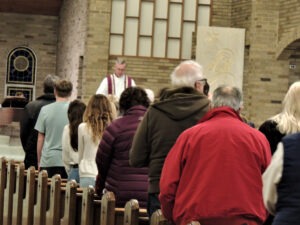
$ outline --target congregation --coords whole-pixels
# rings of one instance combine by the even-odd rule
[[[87,104],[78,99],[70,100],[73,86],[70,81],[50,75],[44,79],[44,95],[25,105],[25,113],[20,123],[22,145],[25,152],[25,168],[32,166],[39,170],[46,170],[49,177],[58,174],[69,180],[76,180],[82,188],[94,186],[99,197],[110,190],[116,195],[116,206],[122,207],[131,199],[137,199],[141,208],[147,208],[149,219],[156,210],[161,209],[165,217],[172,223],[178,225],[185,225],[193,221],[199,221],[201,225],[297,225],[299,220],[300,177],[295,171],[300,168],[300,155],[297,151],[300,141],[300,104],[298,96],[300,95],[300,82],[293,83],[285,95],[282,112],[268,119],[257,129],[249,125],[249,121],[242,117],[243,99],[242,91],[233,86],[221,85],[214,90],[210,90],[209,77],[204,76],[202,66],[194,60],[183,61],[174,69],[170,76],[170,85],[160,91],[154,100],[152,91],[138,86],[133,79],[125,73],[127,63],[121,59],[116,59],[113,73],[104,78],[95,94],[91,96]]]

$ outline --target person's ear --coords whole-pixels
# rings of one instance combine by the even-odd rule
[[[196,81],[194,85],[194,88],[198,91],[202,93],[203,93],[203,84],[202,86],[201,82]]]

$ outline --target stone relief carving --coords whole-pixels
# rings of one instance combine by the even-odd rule
[[[197,41],[196,54],[196,60],[203,66],[205,75],[208,79],[208,81],[211,86],[211,92],[218,86],[222,84],[227,84],[236,86],[242,89],[243,75],[244,49],[245,30],[243,29],[230,28],[208,27],[198,27]]]

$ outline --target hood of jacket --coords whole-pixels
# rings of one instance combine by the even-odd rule
[[[180,87],[182,88],[170,89],[166,91],[164,100],[161,101],[152,105],[152,107],[159,111],[160,111],[173,120],[179,120],[177,121],[183,120],[204,109],[207,108],[210,103],[209,99],[203,94],[191,87]]]
[[[133,106],[126,111],[123,116],[130,115],[134,115],[139,114],[143,115],[147,110],[147,108],[145,106],[141,105],[137,105]]]

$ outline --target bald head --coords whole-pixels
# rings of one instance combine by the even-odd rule
[[[180,87],[184,86],[195,87],[195,85],[196,81],[204,79],[202,66],[196,62],[192,60],[188,60],[180,63],[174,70],[171,75],[171,84],[175,87]]]

